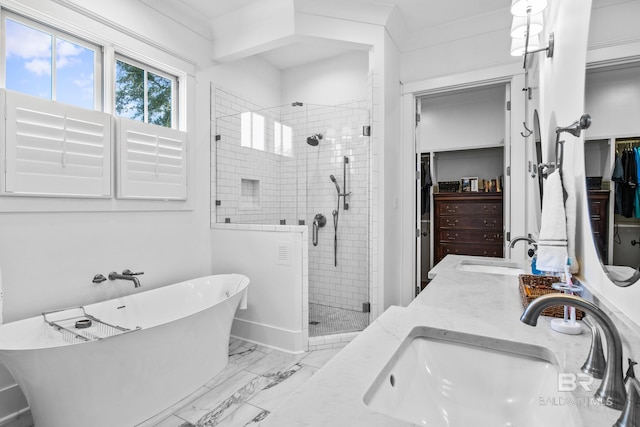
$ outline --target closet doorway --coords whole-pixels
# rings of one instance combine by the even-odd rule
[[[442,241],[448,234],[437,224],[434,209],[434,194],[448,192],[463,193],[481,196],[483,192],[498,194],[503,197],[498,206],[496,226],[498,230],[492,238],[498,239],[492,243],[500,247],[493,256],[504,256],[504,233],[510,226],[510,184],[507,171],[510,161],[510,151],[508,126],[510,122],[510,112],[507,106],[511,95],[511,86],[508,82],[445,92],[441,92],[417,97],[416,147],[419,177],[416,187],[416,221],[419,232],[416,247],[416,269],[417,281],[416,291],[420,292],[428,282],[428,273],[436,264],[436,249],[447,250],[447,242]],[[484,234],[466,228],[458,232],[460,237],[466,239],[458,245],[449,245],[453,253],[473,255],[484,255],[472,251],[478,247],[468,240]]]

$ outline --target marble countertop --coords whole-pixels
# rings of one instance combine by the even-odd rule
[[[540,346],[550,350],[561,372],[578,373],[588,353],[591,337],[587,330],[582,335],[564,335],[550,329],[550,318],[540,317],[536,328],[526,325],[518,320],[523,311],[518,292],[518,276],[512,276],[461,271],[456,268],[461,259],[480,260],[484,258],[449,255],[431,271],[433,279],[424,291],[406,308],[392,306],[372,323],[264,421],[264,426],[309,426],[332,425],[367,426],[408,426],[412,424],[378,413],[364,404],[363,397],[379,373],[414,327],[426,326]],[[613,425],[621,412],[599,405],[578,405],[579,425],[589,427]],[[619,330],[625,339],[624,368],[632,348],[638,351],[638,335],[629,336],[638,331],[629,329],[628,325],[620,324]],[[571,395],[578,401],[587,400],[594,393],[578,390]],[[594,380],[593,391],[600,381]]]

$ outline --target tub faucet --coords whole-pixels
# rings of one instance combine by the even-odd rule
[[[606,340],[607,354],[605,372],[600,386],[596,392],[595,397],[614,409],[620,409],[624,407],[627,395],[623,378],[623,366],[622,342],[618,331],[610,317],[600,308],[594,304],[577,296],[565,294],[547,294],[534,299],[524,311],[520,319],[524,323],[536,327],[538,317],[545,308],[552,306],[571,306],[582,309],[589,314],[591,318],[599,323],[602,328]]]
[[[144,274],[144,272],[138,272],[134,273],[128,269],[124,269],[121,275],[115,272],[111,272],[108,276],[109,280],[115,280],[120,279],[133,281],[135,289],[141,286],[139,279],[135,276]]]

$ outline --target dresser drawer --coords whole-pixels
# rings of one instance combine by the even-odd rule
[[[439,241],[444,243],[446,242],[477,243],[503,243],[503,234],[502,230],[498,231],[490,230],[492,231],[474,230],[446,230],[440,229],[437,237]]]
[[[489,218],[476,216],[472,217],[464,217],[440,216],[436,225],[436,227],[446,229],[465,230],[463,229],[482,230],[502,230],[503,226],[502,218]]]
[[[474,201],[470,202],[466,201],[464,202],[442,202],[438,203],[437,207],[439,215],[475,215],[498,216],[502,216],[502,202],[498,201],[489,201],[485,202],[479,201]]]
[[[437,246],[435,263],[438,262],[447,255],[451,254],[464,255],[494,257],[503,257],[503,246],[494,244],[472,244],[450,243],[441,243]]]

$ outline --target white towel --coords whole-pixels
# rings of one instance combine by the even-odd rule
[[[567,194],[567,198],[564,205],[565,207],[567,235],[567,247],[568,255],[571,260],[570,272],[573,274],[577,274],[579,270],[579,264],[576,258],[575,249],[575,240],[577,211],[576,192],[576,185],[574,177],[575,175],[571,170],[564,169],[568,171],[563,176],[562,183]]]
[[[544,272],[563,272],[566,264],[568,255],[567,244],[567,226],[562,182],[559,171],[557,170],[550,174],[544,183],[543,199],[541,221],[541,227],[539,235],[536,268]]]

